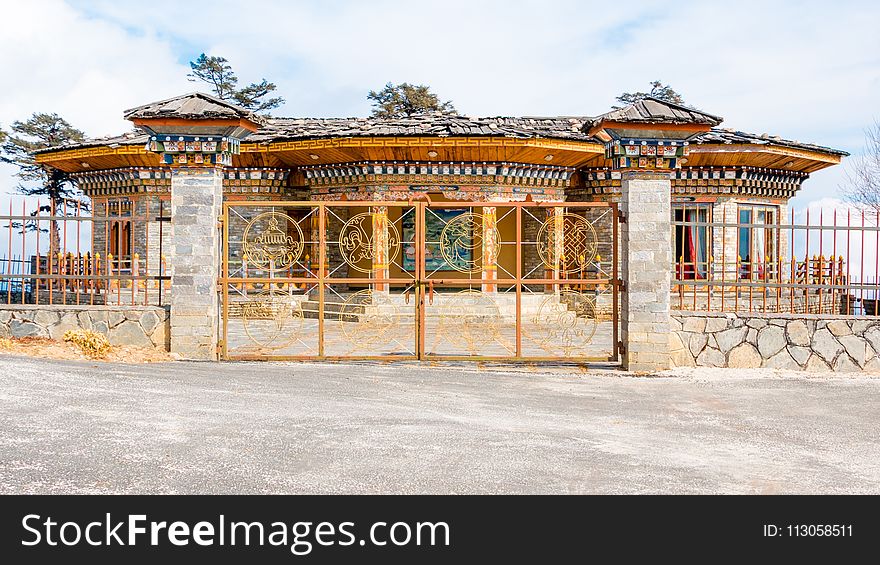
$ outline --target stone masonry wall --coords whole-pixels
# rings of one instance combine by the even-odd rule
[[[96,331],[107,336],[111,344],[158,348],[166,351],[170,350],[169,311],[167,307],[144,306],[81,306],[7,305],[0,306],[0,337],[45,337],[60,341],[66,331],[79,328]]]
[[[800,369],[810,371],[837,371],[841,372],[880,371],[880,320],[854,316],[827,316],[796,314],[749,314],[686,312],[673,312],[671,316],[670,348],[673,366],[705,366],[710,367]]]

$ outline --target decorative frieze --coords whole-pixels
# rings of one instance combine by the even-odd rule
[[[565,198],[565,188],[557,187],[498,186],[494,185],[379,185],[328,187],[311,188],[310,199],[318,201],[335,201],[344,198],[349,200],[396,201],[407,201],[413,199],[423,198],[427,195],[439,193],[449,200],[472,201],[525,201],[562,202]]]
[[[414,185],[427,184],[452,185],[497,184],[542,187],[568,187],[575,172],[574,168],[545,165],[535,165],[512,163],[458,162],[439,163],[429,162],[362,162],[337,165],[322,165],[303,167],[306,183],[312,187],[335,186],[359,186],[375,184],[400,185]]]
[[[800,189],[802,182],[810,175],[801,172],[749,167],[729,167],[727,168],[701,168],[683,169],[668,172],[671,182],[672,193],[679,195],[737,195],[784,199],[791,198]],[[584,188],[576,190],[585,196],[608,195],[620,194],[620,171],[604,168],[583,171]]]
[[[156,168],[126,168],[79,173],[72,175],[74,181],[83,192],[90,196],[124,195],[138,193],[169,193],[171,184],[172,170],[164,167]],[[283,192],[290,170],[273,168],[227,168],[222,170],[224,193],[275,194]]]
[[[612,168],[616,170],[623,170],[636,169],[660,171],[677,169],[681,166],[683,158],[689,155],[689,143],[685,141],[675,141],[651,139],[627,139],[623,140],[615,139],[605,144],[606,159],[612,159]]]
[[[235,137],[219,136],[200,136],[158,135],[150,138],[145,147],[148,151],[159,154],[160,162],[166,165],[205,166],[232,166],[232,156],[240,154],[240,139]]]

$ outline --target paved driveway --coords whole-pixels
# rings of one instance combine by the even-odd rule
[[[17,493],[771,493],[880,492],[880,379],[873,377],[802,377],[776,373],[692,372],[683,376],[632,377],[609,371],[588,373],[565,367],[552,372],[504,368],[490,370],[467,366],[422,367],[415,365],[226,363],[220,364],[176,363],[132,366],[0,357],[0,493]]]

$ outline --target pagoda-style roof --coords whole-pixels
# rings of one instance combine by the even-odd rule
[[[722,118],[690,108],[650,98],[600,116],[518,117],[477,117],[437,112],[397,118],[361,117],[339,118],[282,118],[256,116],[248,110],[206,94],[194,93],[127,110],[126,116],[143,128],[165,119],[175,120],[181,128],[212,120],[260,120],[260,127],[243,141],[240,155],[234,157],[235,166],[294,166],[379,160],[510,161],[576,167],[606,167],[602,126],[612,124],[653,129],[651,119],[660,124],[656,129],[683,128],[692,149],[688,167],[741,165],[783,168],[809,173],[837,163],[848,153],[836,149],[767,135],[714,127]],[[144,148],[155,131],[136,130],[123,135],[80,142],[37,151],[37,161],[70,172],[128,166],[155,166],[157,159]]]
[[[261,125],[265,119],[247,109],[211,95],[199,92],[193,92],[164,100],[154,102],[124,111],[125,120],[136,120],[170,118],[188,120],[197,120],[216,119],[235,120],[244,119]]]
[[[703,125],[713,127],[719,125],[724,119],[699,110],[648,96],[624,107],[612,110],[591,120],[589,125],[593,126],[603,122],[610,122],[632,124],[652,124]]]

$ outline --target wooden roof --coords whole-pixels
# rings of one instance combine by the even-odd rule
[[[546,117],[476,117],[442,113],[433,113],[401,118],[356,117],[352,118],[261,118],[261,127],[243,142],[240,155],[234,158],[234,166],[294,166],[374,160],[431,160],[535,162],[574,167],[606,167],[602,140],[588,134],[593,125],[611,117],[615,120],[657,120],[706,125],[719,122],[721,118],[693,109],[649,99],[598,117],[576,116]],[[770,136],[714,127],[709,131],[698,133],[691,141],[692,152],[687,167],[742,165],[782,168],[810,173],[837,163],[846,152],[823,146]],[[158,159],[143,149],[150,137],[140,129],[118,136],[102,138],[36,151],[38,161],[71,172],[127,166],[156,166]],[[160,117],[168,116],[213,119],[242,118],[248,111],[208,95],[195,93],[128,110],[125,116]]]
[[[624,107],[610,111],[591,120],[589,125],[593,126],[603,122],[608,122],[642,124],[666,124],[718,126],[724,119],[693,108],[650,97],[646,97]]]
[[[249,110],[208,94],[197,92],[193,92],[160,101],[154,102],[124,111],[124,117],[129,120],[172,118],[188,120],[223,119],[235,120],[246,119],[258,124],[264,123],[264,119]]]

